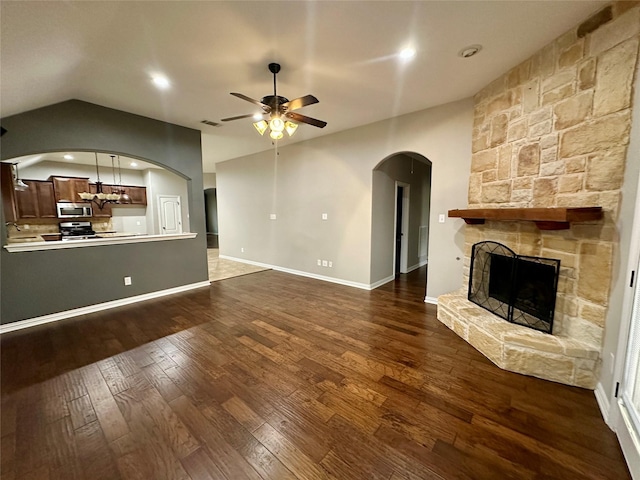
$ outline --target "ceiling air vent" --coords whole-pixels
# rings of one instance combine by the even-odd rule
[[[202,120],[201,123],[211,126],[216,127],[221,125],[222,124],[213,121],[207,120]]]

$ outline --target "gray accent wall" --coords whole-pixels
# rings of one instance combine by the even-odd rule
[[[2,160],[36,153],[71,150],[111,152],[158,164],[187,180],[189,212],[187,230],[198,234],[195,239],[90,247],[61,250],[11,253],[2,248],[0,252],[1,268],[1,323],[8,323],[204,281],[208,278],[207,268],[200,131],[187,128],[77,100],[64,102],[5,118],[0,121],[7,132],[0,140]],[[1,237],[2,245],[6,245],[6,230],[3,217]],[[133,283],[126,288],[123,284],[123,276],[131,276]]]
[[[380,162],[393,155],[404,152],[414,152],[432,161],[432,172],[427,294],[431,298],[458,289],[462,282],[464,237],[462,220],[448,219],[442,224],[437,222],[438,215],[450,209],[466,207],[470,166],[473,101],[467,98],[461,101],[294,144],[282,141],[277,155],[273,149],[258,154],[218,163],[216,169],[221,254],[315,275],[331,277],[338,281],[366,286],[375,282],[380,275],[371,268],[374,207],[373,188],[373,171]],[[317,259],[333,261],[333,268],[317,266]],[[329,219],[321,220],[322,213],[327,213]],[[276,214],[276,220],[270,220],[270,213]]]

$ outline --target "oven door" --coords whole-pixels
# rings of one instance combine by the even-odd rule
[[[92,217],[92,209],[90,205],[77,204],[69,203],[57,203],[57,214],[58,218],[73,218]]]

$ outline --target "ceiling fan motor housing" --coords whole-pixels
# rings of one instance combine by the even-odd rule
[[[286,97],[280,96],[269,95],[262,97],[261,102],[262,103],[269,106],[271,109],[271,111],[277,112],[280,110],[280,106],[288,102],[289,101]]]

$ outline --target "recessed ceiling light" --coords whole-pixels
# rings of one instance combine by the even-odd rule
[[[73,155],[69,154],[66,154],[62,157],[66,160],[72,160],[74,159]]]
[[[135,167],[139,166],[138,165],[137,163],[132,161],[131,163],[130,161],[130,166]]]
[[[257,121],[262,119],[263,115],[262,113],[256,113],[253,115],[253,119]]]
[[[462,57],[463,58],[469,58],[475,55],[481,51],[482,49],[482,45],[475,44],[477,45],[471,45],[462,49],[458,52],[458,56]]]
[[[168,89],[170,86],[170,82],[166,76],[160,75],[157,74],[152,76],[152,81],[158,88],[163,89]]]
[[[400,58],[404,60],[408,60],[412,59],[415,55],[416,53],[415,49],[408,47],[400,51],[399,56]]]

